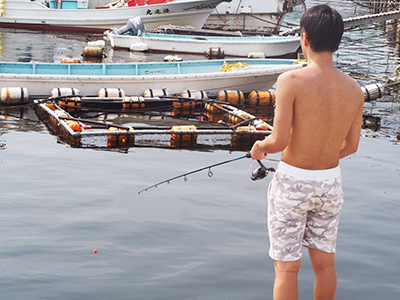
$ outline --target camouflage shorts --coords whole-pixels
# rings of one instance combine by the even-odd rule
[[[335,253],[338,225],[343,203],[343,193],[340,167],[324,170],[308,170],[297,168],[283,162],[280,162],[276,172],[270,183],[268,191],[268,227],[270,242],[270,249],[269,254],[272,259],[280,261],[294,261],[302,258],[302,245],[325,252]]]

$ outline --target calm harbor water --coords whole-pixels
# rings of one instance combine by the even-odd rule
[[[271,176],[261,181],[251,181],[248,174],[256,166],[251,160],[245,159],[211,169],[215,175],[210,179],[204,171],[171,182],[137,195],[138,191],[157,182],[199,168],[243,155],[243,152],[222,150],[208,151],[175,150],[154,148],[132,148],[124,152],[72,148],[58,141],[36,117],[32,110],[17,110],[0,113],[0,299],[272,299],[273,265],[267,254],[269,245],[266,227],[266,188]],[[364,129],[359,151],[341,162],[344,180],[345,204],[340,226],[337,253],[338,290],[337,299],[394,300],[400,299],[400,186],[400,148],[396,136],[400,134],[399,95],[394,93],[365,105],[365,115],[381,119],[379,131]],[[399,58],[396,49],[382,29],[366,29],[346,32],[342,46],[335,58],[336,64],[344,71],[358,78],[361,85],[383,81],[385,77],[394,75]],[[0,61],[59,61],[66,56],[79,57],[86,43],[85,36],[1,29],[0,35]],[[313,272],[305,250],[300,276],[300,299],[312,299]],[[106,62],[161,60],[164,55],[151,55],[107,50]],[[345,17],[366,14],[367,10],[349,1],[330,1]],[[276,167],[279,154],[274,154],[264,161],[266,165]],[[286,21],[296,23],[302,11],[299,7]],[[309,6],[323,1],[307,1]],[[199,57],[184,56],[185,61]]]

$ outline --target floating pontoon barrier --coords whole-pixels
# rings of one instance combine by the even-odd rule
[[[241,147],[249,149],[254,142],[259,139],[259,135],[257,134],[257,130],[255,126],[251,125],[247,125],[249,126],[241,126],[236,128],[235,133],[232,134],[231,145],[231,147],[236,148]],[[247,133],[245,134],[238,134],[240,133]]]
[[[82,106],[82,101],[80,97],[68,97],[58,100],[58,104],[59,104],[61,108],[65,109],[70,112],[75,112],[80,110]]]
[[[183,90],[180,95],[182,98],[199,99],[207,99],[208,97],[207,93],[205,91],[201,90]]]
[[[205,53],[205,56],[210,59],[223,59],[225,56],[224,50],[220,47],[210,47],[212,48],[208,48]]]
[[[86,46],[83,51],[82,56],[85,57],[93,57],[102,58],[103,56],[103,49],[100,47],[94,47]]]
[[[271,133],[272,127],[266,122],[248,112],[233,106],[245,103],[245,98],[242,92],[237,90],[220,92],[225,95],[223,99],[231,102],[208,99],[206,93],[202,91],[185,90],[178,96],[169,96],[166,89],[153,90],[149,89],[144,91],[144,95],[152,96],[152,98],[146,98],[141,96],[131,97],[118,97],[124,93],[116,89],[103,89],[99,94],[106,96],[118,94],[116,97],[91,97],[73,96],[67,95],[80,92],[70,89],[54,91],[52,99],[34,100],[40,118],[45,121],[56,135],[60,135],[62,139],[74,146],[93,144],[87,140],[99,140],[100,136],[104,142],[102,147],[111,147],[116,148],[138,146],[143,146],[143,143],[154,145],[162,143],[171,148],[181,148],[194,147],[199,144],[203,145],[209,141],[223,143],[231,148],[236,148],[240,146],[248,148],[252,142],[262,138]],[[120,126],[103,122],[82,119],[73,117],[65,111],[73,107],[78,114],[77,109],[84,105],[88,107],[103,107],[103,105],[119,105],[125,113],[130,109],[136,110],[153,106],[166,108],[172,105],[172,112],[164,116],[165,111],[159,116],[166,117],[186,116],[188,121],[192,116],[201,121],[207,120],[218,123],[220,127],[211,128],[209,123],[206,128],[200,128],[193,125],[184,125],[168,127],[140,126]],[[273,113],[273,106],[251,106],[248,99],[245,106]],[[270,102],[274,97],[271,92],[266,96]],[[259,103],[263,99],[258,93]],[[206,138],[206,136],[214,136],[214,138]],[[49,102],[55,100],[58,104]],[[169,135],[168,141],[164,138]],[[62,95],[58,100],[57,95]],[[205,110],[208,106],[212,109]],[[157,134],[157,138],[151,137]]]
[[[180,126],[173,126],[170,130],[177,132],[171,134],[171,148],[182,148],[193,147],[197,145],[197,133],[195,133],[197,129],[196,126],[192,125],[184,125]],[[187,132],[187,131],[191,133],[182,133],[183,131]]]
[[[146,89],[142,94],[143,97],[147,97],[154,98],[164,96],[170,96],[168,89],[164,88],[160,89]]]
[[[119,132],[115,135],[116,134],[112,135],[111,134],[107,136],[107,146],[110,147],[129,147],[134,146],[135,136],[134,134],[123,134],[125,133],[134,131],[134,127],[129,127],[128,129],[122,128],[113,127],[109,127],[107,131],[114,132]]]
[[[364,94],[364,100],[366,101],[370,101],[375,100],[383,96],[384,92],[384,85],[379,83],[373,83],[375,84],[371,84],[361,87],[361,88]]]
[[[80,95],[80,90],[75,88],[53,88],[51,92],[51,97],[53,98],[57,97],[70,96]]]
[[[124,108],[122,109],[140,109],[145,107],[145,98],[140,96],[138,97],[124,97],[122,101],[123,101],[122,107]]]
[[[29,96],[27,88],[21,87],[3,87],[1,90],[0,104],[7,105],[17,105],[24,104],[29,102]]]
[[[248,96],[250,105],[259,106],[271,106],[275,105],[275,100],[276,98],[274,93],[269,91],[253,91]]]
[[[221,102],[228,102],[232,104],[236,104],[241,105],[245,104],[245,98],[244,93],[238,90],[223,90],[217,93],[217,100]]]
[[[195,109],[198,102],[194,101],[174,101],[173,103],[172,116],[176,117],[181,116],[187,116],[192,115],[195,113]]]
[[[101,88],[98,92],[98,97],[112,97],[110,98],[120,97],[122,98],[126,96],[126,94],[124,90],[120,88]]]
[[[157,145],[172,148],[184,148],[210,144],[215,145],[215,143],[223,144],[231,148],[240,146],[240,140],[247,141],[263,138],[272,132],[269,130],[255,130],[248,131],[241,129],[219,127],[217,128],[199,128],[194,125],[189,125],[157,127],[142,126],[134,127],[113,125],[97,121],[83,120],[75,118],[64,111],[56,104],[50,103],[45,103],[35,100],[39,117],[45,122],[51,130],[63,140],[73,146],[82,147],[80,146],[100,148],[99,147],[125,148],[134,146],[153,145]],[[236,138],[232,144],[233,133]],[[87,124],[95,124],[94,128]],[[164,136],[170,136],[167,141]],[[105,141],[100,142],[99,137]],[[214,136],[210,139],[206,136]],[[94,138],[95,144],[91,142]],[[158,136],[155,138],[151,136]]]

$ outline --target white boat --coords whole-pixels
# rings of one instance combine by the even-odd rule
[[[0,62],[0,88],[23,87],[32,98],[43,97],[48,97],[54,88],[75,88],[80,90],[80,94],[88,96],[97,95],[101,88],[119,88],[124,90],[126,95],[133,96],[141,95],[147,89],[167,89],[170,94],[178,94],[186,90],[205,90],[209,96],[215,96],[221,90],[239,89],[244,93],[248,93],[254,90],[269,90],[275,83],[278,75],[286,71],[303,67],[306,63],[287,59],[249,59],[233,60],[208,60],[177,62],[135,63],[70,64],[56,63],[38,63]]]
[[[211,29],[241,31],[248,31],[263,32],[275,34],[281,30],[282,23],[287,13],[292,11],[294,6],[300,5],[304,5],[305,0],[233,0],[229,3],[220,3],[208,18],[203,28]]]
[[[128,24],[121,28],[108,32],[107,37],[113,49],[129,49],[135,51],[149,50],[153,52],[166,52],[181,53],[204,54],[211,48],[219,48],[227,56],[232,56],[247,57],[249,53],[263,53],[265,57],[280,57],[295,53],[300,47],[300,36],[249,36],[243,37],[211,36],[199,36],[168,34],[164,34],[147,32],[140,20],[140,17],[128,20]]]
[[[83,32],[103,33],[106,29],[123,26],[129,19],[137,16],[141,16],[147,28],[155,28],[161,25],[167,24],[182,25],[189,25],[197,28],[201,28],[211,12],[220,2],[229,0],[123,0],[119,2],[101,6],[95,6],[88,0],[2,0],[0,8],[0,27],[18,28],[40,30],[55,30]]]

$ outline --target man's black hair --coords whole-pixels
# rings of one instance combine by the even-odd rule
[[[344,25],[342,17],[336,10],[325,4],[321,4],[310,8],[304,13],[300,21],[300,28],[306,33],[312,50],[316,52],[329,51],[334,52],[338,49],[344,30]]]

